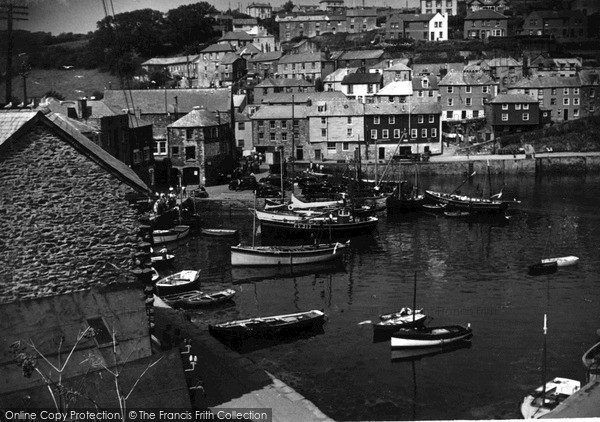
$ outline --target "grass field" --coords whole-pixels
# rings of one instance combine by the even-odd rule
[[[34,97],[41,98],[48,90],[53,90],[61,94],[67,99],[76,99],[85,96],[90,97],[94,91],[100,91],[102,92],[110,86],[114,89],[118,89],[120,85],[117,77],[108,73],[99,72],[98,70],[81,70],[77,69],[61,70],[54,69],[50,70],[33,69],[30,73],[27,79],[27,96],[30,98]],[[13,78],[12,87],[12,95],[22,100],[23,98],[23,85],[22,78],[18,76]],[[4,80],[0,85],[0,102],[4,102],[6,90]]]

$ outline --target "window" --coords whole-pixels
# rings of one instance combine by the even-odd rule
[[[521,104],[515,104],[515,110],[521,110]]]
[[[349,143],[347,142],[343,142],[342,145],[342,150],[344,151],[348,151],[349,149]]]
[[[575,117],[579,117],[579,109],[574,109],[573,112],[573,116]]]
[[[552,88],[551,90],[551,94],[554,95],[558,94],[557,93],[557,89],[556,88]]]
[[[351,128],[347,128],[347,135],[348,137],[352,137],[353,135],[353,129]]]
[[[508,121],[508,113],[503,113],[502,116],[502,121]]]
[[[550,103],[552,105],[556,105],[557,103],[557,99],[555,98],[551,98]]]
[[[318,112],[324,112],[325,110],[325,105],[319,105],[317,106]],[[351,86],[350,84],[349,87]]]
[[[276,139],[276,134],[275,132],[271,132],[270,135],[270,139],[271,141],[275,141]]]
[[[259,140],[263,140],[264,138],[264,132],[259,132],[258,135]]]
[[[411,129],[411,138],[417,138],[418,131],[416,130],[418,129]]]
[[[400,129],[394,129],[394,130],[393,134],[395,139],[399,139],[401,137],[401,133]]]
[[[395,116],[388,116],[388,123],[391,124],[395,124]]]
[[[472,98],[470,97],[469,97],[465,98],[466,107],[467,106],[471,106],[472,104]]]
[[[283,129],[287,129],[287,121],[285,120],[281,120],[281,128]]]
[[[287,132],[282,132],[281,135],[281,140],[283,141],[287,141]]]
[[[165,141],[158,141],[154,143],[154,153],[163,155],[167,154],[167,142]]]
[[[589,92],[589,94],[590,98],[594,98],[595,96],[595,88],[591,88]]]
[[[325,117],[321,117],[321,123],[322,125],[326,125],[327,123],[327,119]]]
[[[371,132],[371,139],[377,139],[377,131],[376,129],[372,129]]]
[[[334,142],[327,142],[327,147],[328,151],[336,151],[336,143]]]
[[[569,102],[569,98],[563,98],[563,105],[569,105],[570,101]]]
[[[522,116],[522,120],[524,121],[528,121],[529,119],[529,113],[523,113]]]
[[[503,103],[502,106],[502,110],[508,110],[508,103]]]
[[[270,129],[272,130],[276,128],[276,124],[274,120],[271,120],[269,124],[270,124]]]
[[[569,95],[569,88],[564,88],[563,90],[563,94],[565,95]]]
[[[238,122],[238,130],[245,130],[245,122]]]
[[[327,137],[327,130],[326,128],[322,128],[321,131],[321,136],[323,137]]]
[[[453,93],[453,88],[452,86],[448,86],[447,89],[447,93]]]
[[[387,129],[383,129],[382,132],[382,138],[384,139],[388,139],[389,137],[389,130]]]
[[[374,116],[373,121],[373,123],[377,125],[380,124],[380,116]]]
[[[179,146],[172,146],[171,149],[171,155],[175,157],[178,157],[180,154],[180,150]]]
[[[189,146],[185,147],[185,159],[188,160],[195,160],[196,158],[196,147],[194,146]]]
[[[353,93],[354,95],[353,89],[353,85],[348,85],[347,90],[348,94],[352,95]]]
[[[453,111],[447,111],[446,114],[446,118],[448,119],[452,119],[453,117]]]
[[[370,94],[371,93],[373,93],[374,89],[373,87],[375,86],[371,84],[368,84],[367,92]]]
[[[435,138],[436,136],[437,138],[437,128],[432,128],[431,131],[431,137]]]
[[[523,104],[522,106],[523,110],[529,110],[529,104]]]
[[[102,317],[96,317],[87,319],[87,323],[94,333],[93,337],[98,347],[109,346],[113,344],[113,338],[112,333],[108,330],[106,325]]]
[[[579,105],[580,103],[580,102],[579,98],[573,98],[573,105]]]
[[[465,89],[465,93],[470,94],[472,91],[472,87],[470,86],[466,86]]]
[[[435,116],[433,115],[429,115],[428,118],[428,123],[434,123],[435,121]]]
[[[448,98],[447,101],[448,106],[453,106],[453,100],[452,98]]]
[[[418,123],[423,123],[424,121],[424,116],[422,115],[418,115]]]
[[[133,163],[135,164],[139,164],[141,161],[141,154],[139,149],[134,149],[133,152]]]
[[[352,117],[347,117],[347,124],[351,125],[352,123]]]
[[[473,110],[473,118],[478,118],[479,116],[479,111],[477,110]]]
[[[262,121],[258,121],[258,128],[259,130],[263,130],[264,126],[264,121],[260,120]]]

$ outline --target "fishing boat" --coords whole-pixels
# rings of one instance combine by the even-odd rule
[[[232,300],[236,293],[235,289],[226,289],[224,290],[211,293],[194,290],[186,292],[166,295],[161,296],[161,299],[171,307],[185,307],[189,308],[213,306],[228,301]]]
[[[153,230],[152,234],[153,242],[156,245],[175,241],[181,239],[185,237],[189,234],[190,229],[190,225],[177,225],[172,228],[168,229],[160,230]]]
[[[554,262],[555,262],[558,267],[562,267],[575,265],[579,262],[579,258],[575,256],[565,256],[563,257],[542,259],[541,262],[543,264],[550,264]]]
[[[521,414],[525,419],[540,418],[549,413],[567,398],[580,389],[581,385],[580,381],[557,377],[552,380],[537,388],[525,397],[521,405]]]
[[[228,237],[237,236],[239,233],[239,231],[235,229],[218,229],[202,228],[201,231],[202,234],[210,236],[221,236]]]
[[[427,321],[427,316],[421,312],[423,310],[417,310],[413,312],[410,308],[402,308],[401,311],[380,316],[381,320],[373,325],[374,331],[385,332],[394,332],[401,328],[412,328],[421,326]]]
[[[460,341],[469,340],[472,336],[472,329],[469,327],[465,327],[458,325],[450,326],[429,327],[417,330],[413,329],[400,329],[393,334],[390,341],[392,348],[442,346],[451,343]]]
[[[231,262],[232,266],[280,266],[308,264],[333,260],[341,258],[349,246],[350,241],[343,243],[335,243],[304,245],[274,246],[243,246],[240,244],[236,246],[231,246]]]
[[[184,270],[168,276],[157,281],[155,285],[159,296],[183,292],[193,290],[196,288],[199,282],[200,270]]]
[[[582,359],[583,365],[585,366],[588,378],[592,378],[592,376],[598,377],[600,374],[600,342],[594,345],[583,354]]]
[[[445,205],[447,210],[452,211],[465,211],[471,213],[481,213],[486,214],[505,213],[510,202],[494,199],[479,198],[451,193],[444,193],[427,190],[425,192],[425,198],[433,203]]]
[[[446,345],[428,347],[410,348],[392,349],[391,354],[391,362],[398,362],[415,361],[423,358],[452,352],[461,349],[471,348],[472,344],[470,341],[463,340],[463,341],[454,342]]]
[[[335,208],[343,205],[345,201],[339,200],[341,201],[326,201],[306,202],[302,201],[293,194],[291,196],[291,202],[288,207],[290,210],[297,209],[303,209],[326,208]]]
[[[307,238],[314,237],[316,234],[333,238],[347,238],[353,236],[372,233],[378,225],[378,218],[373,216],[363,217],[352,216],[348,210],[340,209],[335,213],[331,213],[327,216],[312,218],[305,217],[300,220],[286,221],[280,220],[262,219],[258,213],[257,215],[260,221],[263,236],[268,237],[288,237]]]
[[[209,331],[213,336],[231,340],[242,340],[250,337],[261,338],[271,338],[281,336],[299,331],[310,329],[316,329],[322,327],[326,320],[326,316],[322,311],[316,310],[310,310],[310,311],[288,314],[254,318],[232,321],[213,325],[209,325]]]

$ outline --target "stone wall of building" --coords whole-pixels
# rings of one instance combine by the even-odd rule
[[[43,124],[39,124],[26,135],[1,147],[3,151],[0,157],[0,231],[2,235],[0,242],[0,304],[19,299],[53,295],[116,282],[135,282],[136,278],[131,270],[135,268],[135,255],[138,250],[140,224],[136,212],[124,198],[131,188],[62,139]]]

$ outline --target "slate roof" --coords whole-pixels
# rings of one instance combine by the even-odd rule
[[[346,68],[339,68],[325,77],[323,80],[324,83],[329,82],[341,82],[345,76],[346,76],[351,73],[355,73],[356,72],[358,68],[356,67],[350,67]]]
[[[383,78],[382,74],[376,73],[352,73],[345,76],[341,83],[341,84],[345,85],[356,84],[380,84]]]
[[[253,57],[248,60],[250,62],[268,62],[280,60],[282,56],[282,52],[280,51],[274,51],[272,52],[262,52],[257,54]]]
[[[598,86],[600,83],[600,69],[583,69],[578,72],[579,78],[582,86],[593,86],[591,85]]]
[[[488,66],[491,67],[503,67],[508,66],[519,67],[523,64],[511,57],[505,58],[500,57],[482,61]]]
[[[396,17],[400,20],[406,22],[427,22],[431,21],[432,18],[436,16],[436,14],[432,13],[430,14],[420,14],[416,15],[402,14],[395,15],[394,17]]]
[[[289,54],[281,57],[279,61],[280,64],[292,63],[313,62],[319,62],[323,60],[323,55],[320,51],[315,53],[311,53]]]
[[[167,65],[183,63],[191,62],[197,59],[199,55],[192,55],[188,56],[182,56],[163,58],[152,58],[146,61],[141,64],[142,66],[147,65],[167,66]]]
[[[412,82],[407,80],[408,81],[393,81],[386,85],[378,91],[375,95],[380,96],[404,96],[413,95]]]
[[[530,95],[520,94],[499,94],[488,102],[491,104],[514,103],[537,103],[538,101]]]
[[[388,115],[399,114],[441,114],[442,111],[440,103],[426,102],[418,102],[413,104],[405,103],[397,103],[383,102],[381,103],[373,103],[365,105],[365,114],[370,115],[375,115],[384,114]]]
[[[303,105],[295,105],[292,110],[292,105],[264,105],[250,117],[253,120],[286,119],[302,119],[307,117],[307,106]]]
[[[384,54],[384,50],[377,49],[379,50],[361,50],[345,51],[339,56],[338,60],[361,60],[376,59],[380,59]]]
[[[449,71],[447,72],[453,71],[457,72],[463,70],[465,66],[461,61],[456,63],[440,63],[418,64],[413,64],[412,66],[414,77],[424,73],[439,75],[442,69]]]
[[[489,20],[508,19],[508,17],[500,13],[493,10],[486,9],[482,9],[471,13],[466,16],[465,20]]]
[[[235,47],[234,47],[228,43],[216,43],[218,44],[213,44],[207,47],[201,51],[201,55],[202,53],[221,52],[233,52],[235,51]],[[200,56],[197,57],[200,58]]]
[[[364,114],[364,105],[358,101],[350,100],[344,100],[342,101],[329,101],[313,102],[312,106],[309,109],[307,115],[309,116],[324,116],[328,117],[339,116],[359,116]],[[318,107],[323,104],[327,105],[324,111],[319,111]]]
[[[261,50],[256,47],[255,45],[251,44],[247,44],[247,45],[240,47],[236,52],[237,55],[242,56],[247,55],[251,55],[251,57],[253,57],[259,54],[261,54]]]
[[[244,31],[232,31],[228,32],[224,35],[218,40],[219,42],[224,41],[252,41],[253,37],[246,32]]]
[[[349,17],[376,17],[377,15],[377,9],[375,8],[350,8],[346,9],[346,16]]]
[[[237,61],[237,60],[241,60],[241,57],[240,57],[236,54],[232,52],[231,53],[227,53],[222,57],[220,62],[222,65],[226,65],[231,64]]]
[[[312,83],[303,79],[289,78],[266,78],[258,84],[255,88],[278,87],[310,87],[314,86]]]
[[[334,101],[345,100],[346,96],[340,91],[324,91],[322,92],[312,92],[308,93],[306,92],[290,94],[292,93],[275,93],[265,96],[262,100],[262,104],[292,104],[292,94],[294,97],[294,104],[306,104],[309,99],[313,102],[322,101]]]
[[[475,72],[471,73],[465,72],[450,72],[437,84],[440,86],[453,85],[451,86],[463,85],[461,86],[472,85],[484,85],[497,84],[488,74],[480,72]]]
[[[86,137],[73,126],[66,117],[48,110],[46,115],[41,111],[28,111],[0,110],[0,147],[8,142],[25,134],[34,124],[43,123],[58,131],[58,136],[70,143],[77,149],[110,172],[122,181],[139,192],[149,193],[150,189],[131,168],[111,155]]]
[[[433,75],[426,75],[428,76],[413,77],[412,82],[413,91],[418,90],[437,90],[438,88],[438,80],[437,76]],[[422,82],[423,78],[427,79],[429,83],[428,82],[428,87],[423,87]]]
[[[387,69],[393,67],[397,65],[402,65],[406,66],[406,67],[409,71],[411,69],[408,67],[409,59],[407,58],[396,58],[392,59],[385,59],[374,65],[370,66],[370,69]],[[397,70],[405,70],[401,68],[399,69],[394,69]]]
[[[206,109],[214,111],[216,110],[225,111],[230,109],[230,88],[206,88],[202,89],[132,90],[128,91],[116,90],[105,90],[103,101],[110,107],[118,110],[127,109],[128,107],[141,109],[141,114],[161,114],[173,113],[175,110],[175,102],[174,97],[177,96],[177,111],[180,113],[186,113],[192,110],[194,106],[202,106]],[[167,100],[166,111],[165,108],[165,97]]]
[[[257,25],[257,19],[255,18],[241,18],[237,19],[233,19],[233,25],[250,25],[252,26]]]
[[[543,76],[534,76],[529,78],[524,78],[518,81],[513,85],[508,86],[508,89],[520,89],[524,88],[535,89],[572,87],[580,87],[581,85],[579,78],[575,77]]]
[[[220,123],[218,113],[203,109],[198,108],[193,110],[167,127],[180,128],[190,128],[205,127],[218,126],[223,123],[224,112],[222,114]]]

